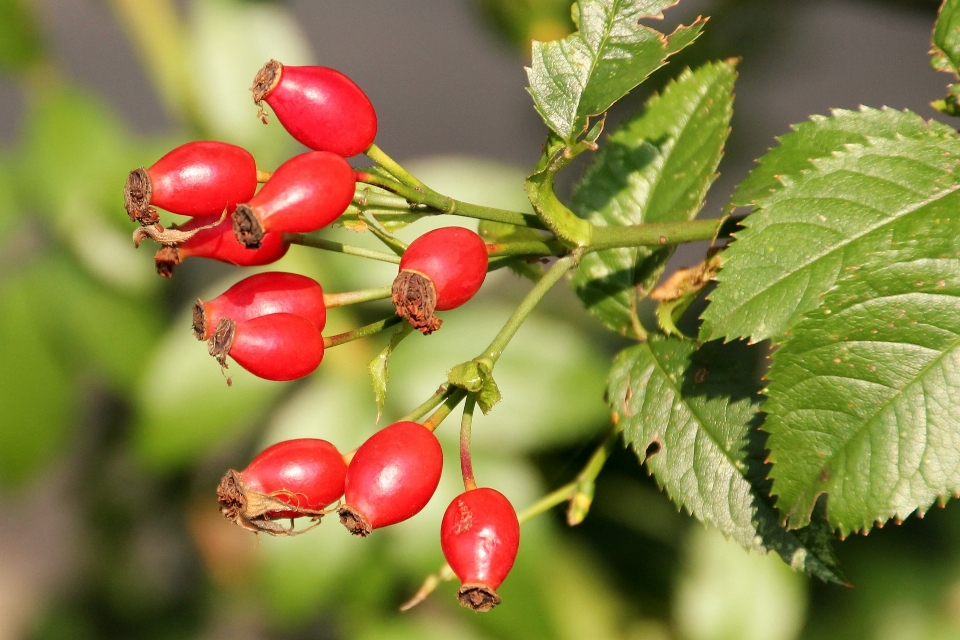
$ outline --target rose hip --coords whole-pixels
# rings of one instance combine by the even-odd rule
[[[314,324],[302,317],[287,313],[276,313],[238,322],[225,318],[220,320],[208,342],[209,353],[225,368],[228,355],[246,370],[261,378],[276,381],[286,381],[301,378],[314,371],[322,361],[324,350],[323,338]]]
[[[427,335],[440,327],[442,321],[434,315],[434,311],[450,310],[464,304],[477,292],[484,281],[488,265],[488,253],[485,243],[476,233],[461,227],[447,227],[428,232],[412,242],[403,254],[400,264],[400,271],[393,284],[392,295],[398,314],[408,320],[412,326]]]
[[[245,204],[240,204],[232,214],[233,228],[237,238],[245,247],[259,248],[264,234],[274,233],[315,231],[333,222],[346,210],[354,195],[356,179],[354,171],[342,157],[325,151],[313,151],[295,156],[279,167],[256,195]]]
[[[177,244],[164,245],[154,256],[157,272],[164,277],[171,277],[175,267],[188,257],[197,257],[213,259],[238,266],[258,266],[272,263],[283,257],[289,248],[289,243],[283,241],[282,234],[274,233],[264,234],[258,249],[248,249],[237,241],[230,219],[225,219],[214,226],[201,230],[189,239]],[[184,231],[188,231],[216,223],[221,216],[195,217],[177,228]]]
[[[243,148],[228,143],[213,141],[194,141],[183,145],[167,153],[148,169],[140,168],[130,172],[124,191],[126,209],[132,220],[151,225],[160,220],[153,207],[158,207],[180,215],[199,216],[221,215],[225,210],[233,210],[237,204],[248,201],[255,194],[257,183],[257,171],[254,157]]]
[[[267,272],[250,276],[235,284],[222,294],[210,301],[198,300],[194,307],[193,322],[194,333],[198,340],[207,340],[223,318],[228,318],[236,322],[241,322],[257,317],[278,313],[288,313],[308,319],[321,333],[325,325],[326,309],[322,287],[313,279],[297,274],[282,272]]]
[[[292,530],[281,527],[269,520],[307,516],[319,517],[324,514],[323,509],[340,498],[343,493],[347,465],[334,445],[322,439],[302,438],[277,443],[258,454],[243,471],[229,470],[224,476],[217,490],[221,513],[228,519],[249,530],[277,535],[290,535]]]
[[[373,143],[377,130],[377,117],[371,102],[361,89],[346,75],[333,69],[319,66],[286,66],[272,59],[256,75],[252,89],[254,102],[260,107],[260,116],[266,122],[262,102],[266,101],[273,109],[278,119],[291,136],[309,148],[320,151],[328,151],[348,158],[363,152]]]
[[[488,611],[501,602],[496,590],[506,577],[512,567],[518,551],[520,531],[519,522],[515,511],[507,498],[497,491],[489,488],[480,488],[467,491],[455,498],[446,510],[441,523],[441,545],[445,558],[462,583],[458,595],[462,605],[478,611]]]
[[[429,501],[438,486],[442,469],[442,451],[436,436],[424,426],[415,422],[398,422],[381,429],[359,447],[349,466],[346,479],[344,504],[339,511],[340,521],[353,533],[360,536],[369,535],[372,530],[400,522],[418,514]]]

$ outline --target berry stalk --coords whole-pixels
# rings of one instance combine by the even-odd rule
[[[475,479],[472,464],[470,444],[471,440],[472,421],[476,403],[476,395],[471,393],[467,397],[465,402],[461,424],[460,439],[460,453],[461,469],[465,490],[469,491],[478,487]]]
[[[330,348],[349,342],[375,334],[399,323],[402,319],[395,315],[353,330],[332,336],[323,338],[324,348]]]
[[[331,308],[390,298],[391,296],[391,286],[374,288],[334,294],[324,294],[324,303],[327,308]]]
[[[284,242],[361,257],[395,264],[399,264],[401,257],[386,253],[324,239],[312,233],[284,233],[283,238]]]

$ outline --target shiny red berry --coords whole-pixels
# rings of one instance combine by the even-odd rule
[[[477,611],[488,611],[501,602],[496,591],[513,566],[519,546],[520,528],[516,512],[506,497],[494,489],[479,488],[467,491],[455,498],[446,510],[441,523],[441,545],[445,558],[462,583],[459,592],[460,603]]]
[[[200,231],[187,240],[176,244],[164,245],[155,255],[156,268],[159,274],[166,277],[171,277],[175,267],[188,257],[197,257],[213,259],[238,266],[258,266],[272,263],[283,257],[289,248],[289,243],[285,242],[280,233],[269,233],[264,235],[258,249],[248,249],[237,240],[230,219],[224,219],[218,224]],[[183,231],[188,231],[216,223],[220,220],[219,216],[193,218],[177,228]]]
[[[397,313],[426,335],[438,329],[442,322],[434,315],[434,311],[442,311],[456,308],[468,301],[480,288],[486,275],[488,264],[488,253],[485,243],[476,233],[461,227],[447,227],[431,231],[414,240],[405,251],[400,261],[400,272],[393,283],[392,294]]]
[[[367,536],[372,530],[400,522],[417,514],[429,501],[438,486],[442,469],[442,451],[436,436],[420,423],[406,421],[395,423],[378,431],[359,447],[349,466],[346,479],[344,505],[339,509],[340,520],[353,534]]]
[[[274,233],[315,231],[333,222],[346,210],[354,195],[356,179],[354,171],[342,157],[325,151],[313,151],[295,156],[280,166],[256,195],[245,204],[239,205],[233,213],[233,226],[237,239],[246,246],[252,248],[259,247],[264,234]]]
[[[198,340],[206,340],[211,336],[221,320],[227,318],[239,323],[256,317],[279,313],[288,313],[308,319],[322,333],[326,319],[326,309],[322,287],[311,278],[297,274],[282,272],[267,272],[250,276],[240,281],[216,298],[209,301],[198,300],[194,308],[193,321],[194,333]]]
[[[322,361],[324,350],[323,338],[314,324],[302,317],[287,313],[276,313],[238,322],[225,318],[220,320],[208,342],[209,351],[225,368],[228,355],[242,367],[257,376],[268,380],[283,381],[298,379],[314,371]]]
[[[285,441],[273,445],[261,452],[243,471],[229,470],[221,481],[217,491],[222,514],[230,520],[250,530],[283,535],[292,532],[270,521],[275,519],[322,515],[324,508],[342,497],[347,466],[336,447],[323,439],[304,438]]]
[[[257,171],[254,157],[243,148],[228,143],[213,141],[195,141],[180,146],[166,154],[148,169],[140,168],[130,172],[125,188],[125,206],[131,219],[146,224],[155,224],[159,219],[153,207],[158,207],[180,215],[197,216],[221,215],[225,209],[232,210],[237,204],[248,201],[255,193],[257,185]]]
[[[333,69],[319,66],[286,66],[272,59],[256,75],[252,89],[254,101],[260,108],[260,116],[266,121],[261,101],[266,101],[272,108],[278,119],[290,135],[310,149],[332,152],[344,157],[350,157],[364,152],[374,141],[377,130],[377,117],[371,102],[361,89],[347,76]]]

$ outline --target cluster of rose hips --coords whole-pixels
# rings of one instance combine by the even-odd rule
[[[135,244],[148,237],[163,245],[154,257],[159,274],[170,277],[176,265],[188,257],[204,257],[242,266],[266,265],[280,259],[290,246],[290,234],[314,232],[335,222],[353,201],[358,175],[345,159],[370,149],[378,124],[373,106],[360,88],[343,74],[330,68],[284,66],[272,60],[258,72],[251,91],[266,123],[262,102],[267,102],[289,134],[312,150],[293,157],[270,174],[258,170],[250,152],[231,144],[212,141],[193,141],[169,152],[150,167],[132,170],[125,187],[125,205],[130,218],[141,225],[134,234]],[[438,487],[443,463],[441,449],[431,426],[405,420],[380,429],[354,452],[342,455],[333,444],[321,439],[299,439],[279,443],[263,451],[241,472],[229,470],[217,489],[223,515],[257,534],[292,535],[303,532],[280,525],[277,520],[305,517],[316,519],[335,510],[349,531],[363,538],[378,528],[404,521],[421,511]],[[255,375],[270,380],[293,380],[309,374],[321,364],[325,347],[336,343],[322,337],[329,300],[318,282],[293,273],[269,272],[248,276],[211,301],[199,300],[194,309],[193,331],[224,368],[228,357]],[[500,602],[495,591],[511,569],[519,545],[519,521],[507,498],[491,488],[478,488],[465,471],[466,490],[448,506],[441,525],[441,546],[449,564],[461,581],[460,602],[481,612]],[[426,335],[441,326],[433,312],[454,309],[469,300],[482,285],[488,266],[488,249],[479,235],[460,227],[446,227],[422,235],[404,250],[391,293],[398,315]],[[157,208],[193,218],[183,226],[162,227]]]

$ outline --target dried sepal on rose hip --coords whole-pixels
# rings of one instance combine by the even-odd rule
[[[228,356],[243,368],[258,377],[274,381],[287,381],[301,378],[313,372],[321,363],[324,352],[324,343],[319,329],[311,322],[302,317],[287,313],[276,313],[238,322],[225,318],[221,319],[207,342],[209,353],[226,369]]]
[[[438,329],[443,322],[433,313],[457,308],[469,300],[479,289],[484,281],[488,265],[488,254],[486,245],[477,233],[461,227],[445,227],[428,232],[414,240],[404,252],[399,266],[400,271],[392,286],[392,298],[398,314],[403,317],[415,328],[427,335]]]
[[[343,158],[330,152],[315,151],[298,155],[287,161],[278,168],[254,197],[234,210],[232,216],[234,233],[239,242],[250,249],[259,247],[265,234],[315,231],[333,222],[345,211],[353,199],[356,181],[355,172]]]
[[[261,240],[260,246],[256,249],[248,249],[236,239],[230,218],[224,219],[220,216],[195,217],[182,225],[173,228],[184,232],[199,230],[187,239],[180,242],[163,244],[154,257],[157,272],[164,277],[171,277],[176,266],[189,257],[195,257],[211,259],[237,266],[260,266],[273,263],[283,257],[289,248],[289,243],[283,240],[282,234],[276,233],[265,234]]]
[[[317,519],[328,512],[324,509],[342,497],[347,466],[336,447],[323,439],[304,438],[280,442],[259,453],[243,471],[229,470],[223,477],[217,490],[221,513],[229,520],[248,530],[282,536],[297,535],[297,531],[274,522],[279,519],[306,517]]]
[[[206,216],[219,215],[226,210],[232,211],[237,204],[248,201],[255,193],[257,185],[257,171],[254,157],[243,148],[228,143],[213,141],[193,141],[173,149],[148,168],[138,168],[130,173],[124,189],[125,207],[131,219],[145,225],[160,222],[155,207],[186,216]]]
[[[518,518],[514,509],[507,498],[497,491],[489,488],[477,488],[466,491],[453,500],[446,510],[441,523],[441,545],[445,558],[461,582],[458,594],[461,605],[477,611],[488,611],[502,602],[496,590],[504,580],[513,566],[519,546],[520,530]]]
[[[351,157],[365,151],[374,141],[377,130],[377,117],[372,104],[366,95],[349,77],[333,69],[320,66],[287,66],[271,59],[257,74],[251,89],[254,101],[260,109],[259,115],[266,124],[266,117],[262,102],[268,102],[278,119],[291,136],[312,150],[332,152],[344,157]]]
[[[403,521],[419,513],[429,501],[439,484],[442,468],[442,451],[436,436],[427,428],[416,422],[405,421],[392,424],[375,433],[358,448],[348,468],[345,485],[344,503],[339,510],[340,521],[352,533],[361,537],[369,535],[373,530]]]
[[[284,272],[266,272],[250,276],[236,283],[219,296],[209,301],[198,300],[194,307],[193,318],[193,331],[198,340],[208,340],[222,319],[227,318],[236,322],[241,322],[257,317],[278,313],[287,313],[299,316],[309,321],[322,333],[326,320],[326,309],[323,290],[320,284],[306,276]]]

